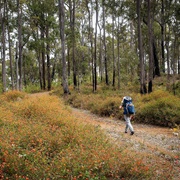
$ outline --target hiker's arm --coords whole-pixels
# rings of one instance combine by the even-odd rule
[[[121,106],[120,104],[119,109],[122,109],[124,102],[124,97],[121,102]]]

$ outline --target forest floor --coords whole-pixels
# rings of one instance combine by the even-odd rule
[[[80,109],[72,108],[72,115],[85,123],[91,124],[103,130],[110,138],[113,143],[115,143],[125,150],[122,151],[126,152],[126,148],[130,152],[135,152],[134,156],[138,154],[143,158],[143,162],[153,164],[159,167],[159,172],[154,173],[159,174],[166,173],[166,171],[171,171],[173,176],[169,179],[177,180],[175,179],[180,180],[180,138],[174,134],[172,129],[159,127],[150,125],[143,124],[139,124],[132,121],[132,124],[135,131],[135,135],[130,135],[130,132],[124,134],[125,126],[125,121],[114,118],[106,117],[100,117],[96,115],[89,112],[90,111]],[[160,179],[165,179],[163,178],[160,177]],[[133,153],[132,156],[133,158]]]
[[[123,152],[132,152],[131,156],[135,155],[136,157],[139,154],[145,164],[152,164],[157,167],[158,170],[153,173],[159,174],[168,173],[165,171],[170,171],[173,177],[169,178],[175,180],[180,180],[180,139],[178,135],[174,133],[172,129],[155,126],[151,125],[135,123],[133,120],[132,123],[135,133],[134,135],[130,135],[130,132],[124,134],[125,125],[125,121],[122,119],[113,118],[109,117],[100,117],[86,110],[80,109],[75,108],[71,107],[72,112],[72,116],[77,119],[81,120],[81,122],[93,125],[98,128],[102,129],[109,137],[113,144],[114,142],[123,149]],[[39,96],[45,93],[39,93],[35,95]],[[160,180],[165,178],[159,177]]]

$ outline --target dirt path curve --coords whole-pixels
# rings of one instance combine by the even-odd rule
[[[179,180],[180,178],[180,138],[174,135],[171,129],[167,128],[163,128],[155,126],[134,123],[132,122],[135,131],[135,135],[131,136],[130,133],[124,134],[125,123],[123,120],[119,120],[114,118],[100,117],[91,113],[88,111],[80,109],[72,108],[72,112],[73,116],[79,119],[85,123],[89,123],[100,128],[104,130],[107,135],[117,144],[125,149],[129,150],[141,155],[141,157],[144,157],[143,160],[146,163],[150,163],[159,166],[159,174],[166,173],[166,171],[171,171],[173,175],[173,180]]]
[[[128,133],[124,133],[125,124],[124,120],[117,119],[108,117],[100,117],[85,110],[72,108],[72,116],[80,120],[84,123],[88,123],[102,129],[109,136],[113,143],[115,143],[123,148],[123,152],[131,152],[133,156],[138,156],[143,157],[143,162],[149,164],[156,166],[159,170],[155,172],[155,173],[160,175],[159,179],[165,179],[160,176],[164,173],[170,172],[172,176],[170,179],[176,180],[180,180],[180,140],[179,136],[175,136],[172,130],[168,128],[164,128],[150,125],[140,124],[132,122],[135,132],[136,133],[132,136]],[[38,93],[31,95],[37,97],[46,94],[50,94],[47,92],[41,92],[43,93]]]

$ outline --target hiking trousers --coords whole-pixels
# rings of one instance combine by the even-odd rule
[[[125,114],[124,113],[124,118],[126,122],[125,132],[127,132],[129,128],[130,132],[134,132],[133,127],[130,120],[131,120],[129,115]]]

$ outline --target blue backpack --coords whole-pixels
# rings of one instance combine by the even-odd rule
[[[127,95],[124,99],[123,104],[124,109],[127,113],[128,114],[135,114],[135,108],[133,103],[132,102],[132,98],[128,96]]]

